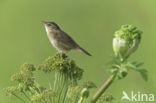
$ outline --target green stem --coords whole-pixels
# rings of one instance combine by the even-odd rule
[[[64,83],[64,90],[62,103],[65,103],[66,98],[68,89],[68,77],[66,75]]]
[[[52,103],[52,101],[51,97],[49,97],[50,103]]]
[[[117,72],[113,74],[105,81],[107,82],[103,82],[105,83],[100,87],[102,88],[99,88],[99,89],[92,98],[89,103],[96,103],[96,102],[99,98],[106,90],[112,83],[114,80],[116,76]]]
[[[78,102],[79,103],[83,103],[84,99],[85,98],[81,96]]]
[[[29,98],[25,92],[24,91],[22,92],[27,99],[31,102],[30,98]]]
[[[81,97],[77,94],[76,98],[74,98],[74,103],[75,103],[79,102],[77,101],[81,99],[78,98]]]
[[[58,74],[59,73],[55,72],[55,77],[54,86],[54,90],[57,91],[57,89],[58,85],[57,87],[58,81]]]
[[[13,95],[24,103],[26,103],[25,100],[24,100],[20,97],[14,94]]]
[[[59,74],[57,78],[58,78],[58,82],[57,86],[59,87],[57,91],[58,94],[57,103],[60,103],[61,95],[63,87],[64,86],[60,84],[63,82],[62,79],[63,74],[62,76],[59,72],[58,74]]]
[[[49,84],[50,89],[52,89],[51,81],[50,80],[48,76],[48,75],[45,74],[45,76]]]

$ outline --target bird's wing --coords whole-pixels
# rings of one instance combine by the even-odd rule
[[[60,43],[64,43],[62,44],[67,45],[73,48],[76,48],[78,46],[76,42],[66,33],[64,31],[60,31],[59,35],[60,33]]]

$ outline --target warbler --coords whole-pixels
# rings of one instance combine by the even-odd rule
[[[48,37],[52,45],[60,52],[68,51],[73,50],[73,49],[78,50],[88,55],[89,56],[90,56],[92,55],[78,45],[67,33],[62,30],[61,29],[55,22],[46,22],[44,21],[43,23],[45,27]]]

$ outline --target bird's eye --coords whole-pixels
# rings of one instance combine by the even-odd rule
[[[51,26],[51,24],[49,23],[46,25]]]

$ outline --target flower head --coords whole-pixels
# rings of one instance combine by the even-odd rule
[[[21,67],[22,71],[23,70],[35,71],[36,69],[34,65],[30,63],[24,63]]]
[[[64,54],[63,54],[57,53],[59,54],[54,55],[56,56],[50,57],[44,61],[40,66],[39,64],[38,70],[41,70],[45,72],[46,73],[53,71],[56,71],[67,75],[70,79],[74,79],[78,80],[81,79],[83,72],[83,70],[76,65],[74,61],[70,59]]]
[[[133,52],[135,52],[138,47],[139,44],[141,40],[141,37],[142,31],[138,30],[138,28],[132,25],[123,25],[119,30],[115,32],[113,42],[113,49],[116,56],[120,56],[122,60],[123,59],[127,59]]]
[[[33,65],[25,63],[25,65],[24,63],[21,67],[21,71],[18,73],[14,74],[11,78],[12,81],[20,83],[19,84],[19,88],[22,90],[29,90],[29,87],[33,87],[34,85],[35,79],[32,71],[36,70],[35,69]]]
[[[16,94],[18,90],[17,87],[13,86],[6,88],[5,91],[7,96],[10,96]]]
[[[52,90],[45,90],[41,93],[37,93],[35,94],[31,97],[31,101],[37,103],[35,102],[39,103],[43,103],[49,99],[50,98],[52,98],[56,96],[56,93]]]

